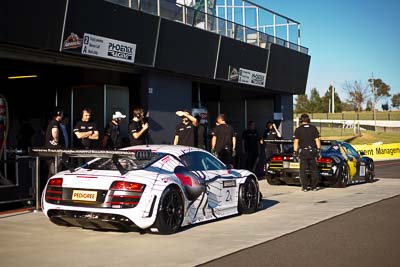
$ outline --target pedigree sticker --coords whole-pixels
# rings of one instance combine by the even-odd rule
[[[370,145],[352,145],[358,152],[359,153],[363,152],[365,155],[375,160],[385,160],[396,159],[400,159],[400,143],[394,143],[390,144]]]

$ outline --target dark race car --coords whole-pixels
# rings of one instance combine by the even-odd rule
[[[374,162],[371,158],[364,156],[364,153],[359,154],[349,143],[339,141],[321,140],[321,156],[317,161],[320,172],[320,185],[339,187],[345,187],[350,184],[357,183],[362,181],[369,182],[373,182],[374,178]],[[273,185],[290,184],[300,185],[299,169],[300,165],[298,157],[293,157],[293,141],[289,140],[275,141],[283,144],[284,148],[282,153],[272,155],[264,167],[265,175],[269,184]]]

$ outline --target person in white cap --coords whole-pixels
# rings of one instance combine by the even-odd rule
[[[126,118],[126,115],[123,114],[119,111],[115,111],[112,116],[112,120],[106,125],[102,142],[103,149],[114,150],[121,148],[122,142],[120,135],[120,129],[119,125],[122,123],[122,119]]]

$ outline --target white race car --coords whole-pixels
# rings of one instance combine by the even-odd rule
[[[68,167],[70,169],[58,173],[49,179],[42,195],[42,208],[45,215],[56,225],[75,226],[92,229],[120,230],[124,231],[137,230],[149,230],[156,233],[169,234],[177,232],[181,227],[193,224],[236,214],[254,213],[260,204],[261,195],[257,178],[255,174],[246,170],[231,169],[207,151],[191,147],[164,145],[150,145],[129,147],[117,151],[83,150],[63,150],[33,149],[34,153],[43,156],[60,156],[64,166],[70,166],[71,157],[87,158],[92,157],[90,161],[78,168]]]

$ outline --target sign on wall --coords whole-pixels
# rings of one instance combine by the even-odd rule
[[[134,63],[135,60],[136,44],[129,43],[121,41],[99,36],[91,34],[85,33],[83,39],[83,43],[81,53],[83,54],[115,60],[122,61],[130,63]]]
[[[240,83],[252,85],[261,87],[265,87],[266,75],[267,74],[263,73],[246,69],[242,68],[240,68],[239,71],[239,77],[238,82]]]

